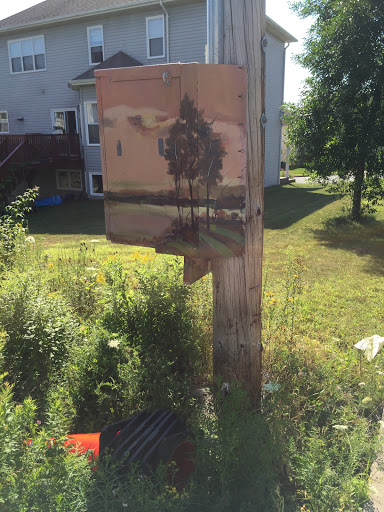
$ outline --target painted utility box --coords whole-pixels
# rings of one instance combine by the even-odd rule
[[[204,259],[239,256],[244,253],[244,225],[246,150],[246,117],[247,77],[245,68],[226,65],[185,64],[161,65],[95,71],[100,125],[107,238],[114,242],[155,248],[157,252]]]

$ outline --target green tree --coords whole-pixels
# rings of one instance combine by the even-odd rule
[[[352,195],[352,217],[359,220],[365,200],[367,205],[376,205],[384,196],[384,36],[384,3],[377,0],[303,0],[293,3],[293,9],[303,18],[313,16],[315,20],[305,40],[305,51],[297,60],[311,72],[300,101],[297,105],[290,104],[286,106],[287,113],[285,117],[289,125],[288,134],[289,144],[295,148],[296,158],[303,160],[312,167],[314,175],[321,179],[336,175],[345,180]]]

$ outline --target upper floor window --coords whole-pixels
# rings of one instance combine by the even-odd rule
[[[0,111],[0,133],[9,133],[9,129],[8,112],[6,111]]]
[[[99,126],[97,106],[97,102],[85,102],[85,113],[87,129],[86,131],[87,139],[87,145],[100,145],[99,130]]]
[[[103,44],[103,26],[95,26],[93,27],[88,27],[88,37],[89,59],[89,64],[94,65],[103,62],[104,58],[103,51],[104,53]]]
[[[147,30],[147,59],[156,58],[160,58],[165,56],[164,41],[164,15],[159,15],[161,16],[149,17],[146,18]]]
[[[45,47],[44,36],[34,37],[11,41],[8,42],[11,71],[13,73],[18,73],[38,71],[47,69],[46,68]]]

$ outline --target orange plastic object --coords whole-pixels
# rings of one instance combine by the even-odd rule
[[[168,64],[163,65],[95,71],[97,90],[102,156],[107,237],[114,242],[152,247],[158,252],[202,259],[239,256],[244,253],[244,232],[243,228],[245,196],[247,75],[244,67],[224,65],[185,64]],[[207,271],[196,266],[190,265],[190,272],[200,274]]]

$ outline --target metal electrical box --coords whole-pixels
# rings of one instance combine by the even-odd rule
[[[244,252],[244,225],[246,150],[246,121],[247,77],[245,68],[226,65],[182,64],[163,65],[101,70],[95,71],[99,114],[107,238],[114,242],[155,248],[157,252],[205,259],[239,256]]]

